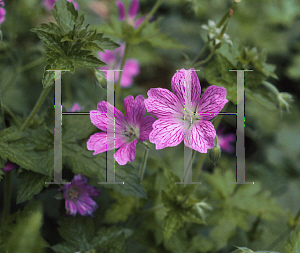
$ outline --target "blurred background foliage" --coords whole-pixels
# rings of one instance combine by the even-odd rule
[[[295,217],[299,211],[300,195],[300,99],[300,6],[298,0],[242,0],[235,7],[226,33],[232,38],[234,52],[239,47],[255,48],[260,53],[265,50],[266,62],[275,66],[278,79],[268,77],[268,81],[275,85],[280,92],[290,92],[294,98],[294,102],[290,104],[290,114],[284,111],[282,116],[279,111],[277,98],[271,95],[262,87],[255,93],[248,90],[252,98],[245,101],[246,181],[255,182],[254,186],[229,187],[227,183],[234,180],[234,173],[236,165],[236,155],[223,152],[215,168],[206,158],[199,179],[202,183],[197,189],[187,189],[187,193],[200,201],[206,198],[206,202],[213,206],[213,211],[207,211],[206,225],[184,216],[177,228],[172,226],[162,229],[163,220],[172,209],[174,196],[166,190],[166,185],[183,176],[183,144],[176,147],[159,150],[151,149],[146,170],[145,179],[142,184],[148,196],[148,200],[129,195],[134,189],[128,188],[124,197],[121,190],[101,188],[102,195],[96,199],[99,207],[95,214],[95,225],[97,229],[113,226],[129,228],[133,231],[125,231],[121,249],[125,248],[124,239],[130,237],[126,243],[126,252],[230,252],[235,249],[234,245],[249,247],[255,250],[275,250],[279,252],[285,252],[285,242],[291,229],[295,227]],[[35,33],[28,31],[43,22],[54,22],[53,16],[43,6],[40,0],[5,0],[6,20],[1,26],[3,38],[0,44],[0,96],[4,109],[6,124],[10,126],[17,126],[22,124],[34,106],[43,89],[42,78],[46,59],[45,55],[46,49]],[[147,43],[141,43],[131,47],[129,58],[139,59],[141,66],[140,75],[135,78],[133,87],[122,90],[122,97],[141,94],[146,98],[147,90],[155,87],[170,88],[171,79],[176,70],[183,67],[185,59],[182,53],[193,59],[205,44],[206,31],[200,28],[210,19],[218,22],[233,3],[228,0],[173,0],[164,2],[153,18],[161,17],[159,30],[184,45],[184,49],[173,48],[165,49],[154,47]],[[106,90],[96,85],[93,71],[79,66],[74,74],[66,73],[63,77],[62,91],[64,111],[76,102],[83,106],[85,112],[95,109],[98,102],[106,99]],[[32,246],[37,253],[42,241],[36,231],[42,227],[43,238],[51,245],[63,242],[56,230],[59,226],[57,221],[64,211],[63,203],[53,198],[56,193],[56,187],[50,186],[39,194],[35,200],[47,198],[43,203],[45,209],[38,208],[27,217],[35,221],[31,234],[39,244]],[[101,1],[77,0],[80,6],[79,12],[85,14],[85,20],[93,27],[101,30],[102,25],[108,21],[111,15],[117,16],[117,9],[114,1],[105,0]],[[39,116],[45,115],[51,106],[54,92],[52,87],[48,95],[49,103],[45,103],[31,125],[31,129],[43,121]],[[223,116],[221,124],[227,133],[235,133],[236,125],[236,116]],[[87,117],[75,120],[68,125],[88,125],[85,134],[95,131]],[[143,155],[143,146],[138,144],[136,158],[132,164],[137,174]],[[155,1],[140,0],[140,13],[145,14],[149,12]],[[212,68],[209,64],[201,67],[200,80],[203,89],[209,85],[205,76],[206,69]],[[22,232],[29,223],[22,221],[15,228],[15,236],[26,237]],[[20,179],[14,176],[13,198],[17,200],[17,192]],[[300,242],[299,232],[294,232],[292,239],[294,245]],[[12,211],[15,212],[27,203],[16,204],[13,200]],[[20,252],[12,242],[16,237],[10,237],[9,246],[15,252]],[[225,44],[220,50],[220,54],[224,55],[228,54],[229,46]],[[234,112],[237,106],[231,102],[226,109],[230,112]],[[193,167],[197,168],[201,155],[197,152]],[[176,208],[191,208],[190,215],[193,211],[191,206],[186,207],[178,200]],[[163,203],[169,207],[155,210],[155,206]],[[293,247],[286,252],[298,253],[297,248]],[[109,230],[99,231],[105,237]],[[120,236],[120,233],[113,230],[112,235]],[[267,94],[268,99],[261,99],[262,94]],[[41,226],[41,212],[44,216],[44,222]],[[279,237],[280,241],[275,245],[271,244]],[[64,176],[71,178],[70,170]],[[166,234],[170,236],[169,240],[163,239]],[[95,178],[92,184],[98,185]],[[210,53],[205,52],[203,59]],[[131,1],[124,1],[128,6]],[[241,206],[235,205],[240,200]]]

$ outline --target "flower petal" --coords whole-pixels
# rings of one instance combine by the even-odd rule
[[[114,51],[106,50],[104,51],[106,52],[99,52],[98,55],[99,59],[103,61],[112,68],[114,63],[116,60],[116,56]]]
[[[88,195],[95,197],[96,197],[101,194],[100,190],[95,187],[91,185],[86,185],[86,188]]]
[[[166,89],[160,88],[152,88],[147,92],[148,98],[149,99],[145,99],[145,105],[146,107],[148,112],[154,116],[159,117],[157,118],[164,117],[172,116],[175,117],[183,117],[183,109],[182,104],[181,104],[179,99],[173,93]]]
[[[212,123],[208,121],[197,121],[187,130],[185,134],[184,141],[185,146],[189,147],[199,152],[203,153],[207,153],[207,149],[210,149],[214,147],[214,140],[216,133],[216,132]]]
[[[8,172],[18,167],[18,165],[9,161],[7,162],[6,162],[4,167],[3,170],[4,172]]]
[[[126,20],[125,19],[125,7],[123,3],[124,2],[118,1],[116,1],[116,4],[119,11],[119,19],[122,21]]]
[[[221,150],[225,151],[229,153],[232,153],[234,151],[234,147],[230,144],[236,140],[236,135],[234,134],[229,134],[227,135],[221,135],[219,136],[218,134],[218,142],[221,149]]]
[[[134,100],[134,98],[131,94],[124,99],[124,107],[126,115],[126,119],[129,125],[135,128],[140,125],[140,123],[145,115],[146,109],[144,102],[145,99],[144,98],[142,95],[138,95]]]
[[[46,9],[48,10],[52,10],[54,5],[54,2],[57,0],[43,0],[43,3]]]
[[[143,142],[149,139],[149,135],[150,133],[153,129],[152,125],[156,119],[154,117],[150,116],[145,116],[142,120],[140,125],[140,129],[139,140]]]
[[[172,90],[173,90],[175,94],[179,99],[183,106],[184,106],[189,110],[190,110],[194,111],[199,101],[201,93],[201,88],[199,80],[196,73],[194,69],[193,68],[188,70],[182,69],[174,74],[171,83]],[[190,85],[186,88],[187,83],[188,84]]]
[[[134,28],[135,26],[135,29],[137,29],[141,23],[145,20],[146,16],[144,16],[140,18],[135,22]]]
[[[6,10],[4,8],[0,7],[0,24],[4,22],[5,20]]]
[[[105,101],[100,101],[97,105],[97,110],[91,110],[90,113],[90,117],[92,124],[93,124],[98,128],[103,131],[107,131],[107,124],[110,126],[114,126],[115,128],[115,132],[118,133],[122,131],[124,129],[126,120],[125,119],[124,115],[117,109],[107,102]],[[110,115],[114,115],[114,117],[107,117],[107,106],[108,106],[110,114]]]
[[[108,150],[112,150],[114,148],[110,148],[111,147],[114,147],[116,149],[123,145],[123,144],[127,142],[121,137],[123,136],[115,134],[115,139],[113,144],[113,137],[108,144],[107,146],[107,133],[105,132],[99,132],[101,133],[96,133],[90,136],[89,140],[87,142],[87,149],[91,151],[93,150],[96,151],[92,154],[95,155],[104,152]],[[106,148],[109,147],[109,148],[109,149]]]
[[[150,142],[156,144],[156,149],[162,149],[166,147],[171,147],[176,146],[181,143],[184,138],[184,124],[183,120],[182,123],[178,121],[177,122],[175,118],[161,118],[157,120],[152,125],[153,129],[150,134],[149,137]]]
[[[136,16],[139,9],[139,4],[138,0],[133,0],[129,9],[128,16],[130,19],[134,19]]]
[[[70,200],[68,200],[66,199],[65,203],[65,207],[67,211],[67,213],[73,216],[75,216],[77,212],[77,208],[74,202]]]
[[[135,59],[128,59],[127,61],[126,59],[123,70],[123,75],[126,74],[126,75],[135,76],[139,74],[140,72],[140,70],[139,61]]]
[[[127,76],[124,74],[122,74],[120,85],[122,87],[126,88],[130,87],[133,83],[133,78],[131,76]],[[116,79],[118,80],[118,76]]]
[[[131,162],[134,160],[136,153],[136,145],[138,141],[139,140],[134,140],[134,141],[124,144],[114,155],[115,160],[121,165],[125,165],[128,161]]]
[[[221,110],[222,110],[224,106],[228,101],[226,98],[226,90],[224,87],[220,87],[216,86],[213,85],[208,87],[202,96],[199,103],[197,107],[197,112],[200,116],[201,119],[205,120],[209,120],[218,115]]]

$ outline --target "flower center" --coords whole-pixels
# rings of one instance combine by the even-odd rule
[[[199,116],[195,113],[197,112],[191,112],[193,113],[186,111],[184,108],[183,119],[185,123],[185,126],[188,128],[194,123],[198,120],[199,120]]]
[[[70,199],[72,199],[72,200],[77,198],[79,194],[78,191],[78,189],[76,188],[70,188],[68,192],[67,193]]]
[[[135,22],[134,19],[130,18],[129,19],[128,17],[127,22],[129,25],[134,27],[135,26]]]
[[[138,130],[133,128],[130,126],[128,126],[124,131],[123,135],[128,138],[132,140],[133,139],[137,139],[139,138],[139,134]]]

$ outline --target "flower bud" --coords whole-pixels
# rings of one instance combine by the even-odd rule
[[[219,145],[218,144],[218,138],[216,134],[214,141],[215,146],[211,149],[208,151],[208,155],[211,161],[213,162],[214,166],[215,166],[217,161],[218,161],[221,156],[221,150]]]
[[[289,108],[289,103],[293,101],[294,101],[294,100],[291,94],[290,94],[286,92],[281,92],[277,94],[277,99],[281,112],[283,108],[284,109],[289,113],[290,113]]]

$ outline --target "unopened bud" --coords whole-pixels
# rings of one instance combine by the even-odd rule
[[[218,138],[216,134],[214,141],[215,146],[213,148],[208,151],[208,155],[210,159],[214,165],[215,166],[217,161],[220,159],[221,155],[221,151],[220,147],[218,143]]]
[[[291,94],[290,94],[286,92],[279,92],[277,96],[277,100],[279,104],[280,110],[284,109],[289,113],[290,113],[289,108],[289,103],[293,101],[294,101],[294,100]]]

